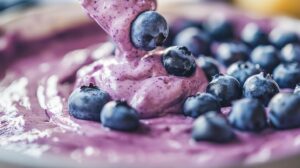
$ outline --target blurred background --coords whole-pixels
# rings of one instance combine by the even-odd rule
[[[259,14],[268,15],[286,15],[294,17],[300,18],[300,0],[163,0],[164,2],[169,3],[175,3],[175,2],[179,3],[198,2],[203,2],[207,3],[216,2],[227,3],[231,5],[234,5],[243,9],[254,12]],[[6,12],[9,12],[34,6],[43,4],[43,5],[47,4],[62,3],[70,3],[78,1],[76,0],[0,0],[0,15]]]

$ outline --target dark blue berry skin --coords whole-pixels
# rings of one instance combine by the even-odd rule
[[[125,102],[119,101],[111,101],[104,106],[101,112],[101,122],[104,127],[107,127],[113,130],[122,131],[134,131],[138,129],[140,125],[138,113],[131,107]]]
[[[259,65],[252,64],[251,62],[246,62],[240,61],[231,65],[227,70],[227,74],[234,77],[235,78],[240,82],[241,86],[243,86],[246,80],[250,77],[254,75],[258,74],[263,71],[259,68]]]
[[[171,46],[176,42],[174,41],[177,34],[185,29],[192,27],[202,30],[203,30],[203,26],[202,26],[201,22],[189,20],[188,19],[184,19],[180,18],[181,19],[176,19],[172,24],[170,28],[169,36],[168,37],[164,44],[164,46],[169,47]]]
[[[232,39],[234,36],[234,27],[232,23],[228,20],[224,18],[212,18],[214,17],[210,18],[205,22],[203,26],[206,31],[210,35],[212,39],[219,41],[224,41]]]
[[[37,0],[1,0],[0,3],[0,12],[7,9],[14,8],[21,8],[28,7],[34,5],[38,4],[37,3]]]
[[[226,66],[229,66],[234,63],[238,61],[247,61],[249,58],[250,51],[248,47],[245,44],[241,43],[232,42],[228,43],[223,43],[218,46],[216,53],[216,58],[222,63]]]
[[[231,102],[238,99],[242,96],[242,88],[238,80],[231,76],[227,75],[218,75],[214,77],[214,78],[208,85],[206,91],[207,92],[215,96],[216,96],[219,101],[221,106],[223,107],[231,105]]]
[[[155,49],[158,46],[162,46],[168,35],[169,31],[168,25],[164,17],[162,16],[158,13],[154,11],[148,11],[141,13],[133,22],[131,26],[131,40],[133,44],[136,48],[148,51]]]
[[[276,66],[280,64],[279,55],[277,49],[272,46],[259,46],[253,50],[250,56],[250,59],[252,63],[257,64],[261,67],[260,68],[267,73],[272,73]]]
[[[272,30],[269,36],[269,40],[276,48],[281,49],[288,44],[293,43],[297,43],[299,42],[299,38],[297,34],[294,32],[277,29],[273,29],[275,30]]]
[[[216,97],[208,93],[200,93],[194,96],[188,97],[184,103],[183,108],[183,115],[191,117],[196,118],[210,111],[220,111],[220,107],[221,108],[218,101]]]
[[[226,119],[223,115],[217,112],[211,111],[201,116],[195,120],[192,131],[192,138],[196,141],[206,141],[216,143],[224,143],[229,142],[235,139],[235,135],[230,125]]]
[[[295,87],[294,94],[300,94],[300,84],[299,84]]]
[[[247,79],[243,87],[243,91],[244,97],[249,98],[254,98],[260,100],[266,107],[272,98],[272,97],[278,93],[279,93],[279,89],[280,91],[278,84],[274,81],[270,75],[265,75],[262,73],[255,75]]]
[[[203,70],[209,82],[210,81],[211,81],[215,75],[219,74],[220,70],[219,72],[219,68],[217,62],[217,61],[210,57],[202,56],[198,58],[197,57],[196,62],[198,66],[199,67]]]
[[[209,55],[210,53],[210,37],[206,33],[199,29],[194,27],[190,27],[190,28],[185,29],[178,34],[175,39],[174,44],[174,45],[179,46],[184,46],[188,48],[192,53],[193,55],[197,57],[201,55]]]
[[[189,77],[193,75],[196,69],[196,64],[195,59],[191,52],[185,47],[174,46],[166,49],[162,57],[162,63],[168,73],[175,76],[185,77]]]
[[[260,45],[264,45],[268,44],[268,37],[267,33],[264,32],[258,25],[253,23],[248,23],[244,28],[241,34],[241,38],[243,42],[247,44],[251,47],[254,48]]]
[[[270,123],[274,128],[279,129],[284,129],[299,128],[300,126],[300,96],[289,93],[279,93],[272,99],[269,105],[269,110],[268,119]]]
[[[233,104],[232,110],[228,118],[229,122],[233,127],[242,131],[260,132],[261,131],[268,127],[266,112],[264,106],[258,99],[245,98],[240,100],[233,103]]]
[[[300,45],[298,44],[289,44],[285,46],[281,51],[280,57],[283,62],[288,63],[296,62],[300,63]]]
[[[201,22],[188,19],[184,19],[180,18],[178,19],[176,19],[172,24],[170,29],[177,34],[185,29],[192,27],[202,30],[203,30],[203,26]]]
[[[286,64],[281,64],[274,70],[273,75],[274,80],[275,80],[280,87],[281,88],[291,88],[291,89],[295,88],[298,83],[300,83],[300,64],[298,63],[288,63]]]
[[[103,107],[106,103],[110,101],[111,98],[110,98],[109,94],[101,90],[98,87],[90,85],[92,86],[83,86],[80,88],[75,89],[71,95],[70,95],[68,100],[69,114],[78,119],[96,121],[100,122],[100,114]]]

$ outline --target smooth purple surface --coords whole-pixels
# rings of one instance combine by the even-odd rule
[[[135,94],[143,96],[149,95],[151,99],[159,102],[151,102],[153,107],[147,105],[135,107],[147,110],[152,107],[158,110],[148,111],[146,117],[150,114],[156,116],[155,112],[166,107],[160,107],[161,103],[165,103],[175,95],[186,96],[195,92],[200,86],[200,81],[204,82],[202,71],[198,70],[194,77],[186,79],[168,76],[158,61],[160,50],[141,60],[137,58],[121,61],[112,66],[107,59],[112,59],[112,62],[116,61],[111,55],[113,48],[109,43],[99,44],[105,42],[107,38],[102,31],[87,31],[80,35],[73,34],[69,36],[58,36],[47,40],[41,45],[33,43],[27,44],[22,51],[12,58],[12,62],[6,70],[5,76],[0,83],[0,147],[37,157],[41,157],[47,154],[68,156],[78,162],[87,162],[92,159],[100,162],[117,163],[129,163],[144,162],[148,165],[156,163],[168,162],[172,166],[183,165],[187,167],[199,167],[199,165],[207,165],[216,166],[241,163],[245,164],[263,162],[292,154],[300,150],[300,129],[281,131],[268,130],[259,134],[241,133],[237,131],[238,139],[232,143],[219,145],[204,142],[196,143],[192,141],[190,135],[193,119],[187,118],[179,114],[170,114],[154,118],[142,120],[143,126],[136,133],[123,133],[111,131],[94,122],[76,120],[68,114],[66,103],[68,96],[74,87],[75,75],[78,69],[85,65],[89,65],[77,72],[78,84],[82,82],[94,82],[105,89],[105,80],[98,78],[103,76],[113,84],[119,84],[126,87],[119,91],[106,89],[117,99],[119,95],[131,100],[131,90],[126,88],[132,85],[141,90]],[[126,80],[120,83],[110,78],[118,76]],[[247,19],[233,19],[239,25],[244,23]],[[223,108],[223,113],[228,114],[231,108]],[[174,106],[174,112],[179,112],[179,107]],[[108,76],[107,71],[114,72],[113,76]],[[155,90],[159,86],[164,86],[163,90]],[[167,91],[166,86],[172,90],[172,94]],[[157,113],[161,115],[170,112],[167,109],[165,113]],[[154,86],[154,83],[161,81],[163,82]],[[167,107],[173,107],[173,102]],[[268,25],[267,21],[261,23]],[[140,71],[130,71],[136,69]],[[96,74],[102,72],[100,76]],[[124,93],[127,89],[129,93]]]

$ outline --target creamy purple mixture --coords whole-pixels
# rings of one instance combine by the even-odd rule
[[[135,49],[130,42],[128,33],[130,24],[139,13],[146,10],[154,10],[157,2],[150,0],[137,1],[139,0],[119,1],[106,0],[96,1],[82,0],[83,5],[91,16],[100,24],[104,32],[93,25],[71,32],[56,36],[38,43],[28,43],[11,52],[9,47],[2,49],[6,59],[0,69],[5,72],[0,84],[0,147],[37,157],[42,157],[48,154],[67,156],[76,161],[84,163],[90,160],[94,160],[112,163],[147,163],[147,165],[165,163],[176,166],[197,167],[201,165],[208,165],[216,166],[243,163],[243,164],[263,162],[294,153],[300,150],[300,129],[276,132],[278,131],[269,130],[256,134],[237,132],[238,139],[231,143],[221,145],[203,142],[196,143],[192,140],[190,135],[193,119],[185,117],[179,113],[182,101],[188,96],[205,89],[207,82],[201,69],[197,69],[196,73],[191,78],[182,78],[168,75],[161,64],[160,60],[162,48],[149,53]],[[74,119],[68,113],[66,100],[74,87],[89,83],[93,83],[109,93],[113,99],[122,99],[126,100],[139,111],[142,118],[142,126],[136,133],[125,133],[112,131],[100,126],[99,123]],[[0,39],[9,45],[14,45],[15,41],[9,36],[4,35]],[[106,31],[117,45],[116,52],[114,46],[107,41]],[[244,23],[238,20],[234,20],[238,26]],[[230,110],[226,108],[222,110],[225,114]],[[268,21],[264,21],[265,25],[269,25]]]

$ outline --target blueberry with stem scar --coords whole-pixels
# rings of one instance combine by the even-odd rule
[[[221,106],[223,107],[231,105],[231,102],[238,99],[242,96],[242,88],[238,80],[231,76],[227,75],[220,75],[222,74],[215,76],[213,80],[209,83],[207,87],[206,92],[211,94],[217,97],[218,101],[219,101]]]
[[[259,73],[261,74],[254,75],[246,80],[246,81],[243,87],[243,91],[244,97],[250,98],[254,98],[260,100],[266,107],[272,98],[272,97],[278,93],[279,93],[279,89],[280,90],[278,85],[272,78],[269,74],[267,75],[263,74],[265,73]]]
[[[152,50],[159,46],[162,46],[167,37],[169,33],[169,30],[167,22],[163,16],[162,16],[158,13],[154,11],[147,11],[142,13],[133,21],[133,22],[131,26],[131,40],[133,44],[136,48],[148,51]]]
[[[246,62],[240,61],[231,65],[227,70],[227,74],[234,77],[240,82],[241,86],[243,86],[246,80],[250,77],[254,75],[258,74],[262,71],[259,66],[259,65],[252,64],[251,62]]]
[[[101,122],[104,127],[107,127],[113,130],[122,131],[134,131],[138,129],[140,125],[138,113],[137,114],[136,110],[129,106],[126,102],[120,101],[111,101],[104,106],[101,112]]]
[[[97,87],[92,85],[88,86],[83,86],[80,88],[75,89],[71,95],[70,95],[68,100],[69,114],[78,119],[89,120],[96,121],[100,121],[100,114],[103,107],[106,103],[110,101],[111,98],[110,98],[109,94],[101,90]]]
[[[176,76],[185,77],[189,77],[193,75],[196,70],[196,64],[195,59],[191,52],[185,47],[173,46],[175,47],[170,47],[166,49],[162,57],[162,63],[167,72],[172,75]]]

